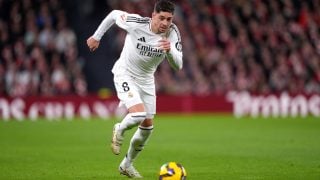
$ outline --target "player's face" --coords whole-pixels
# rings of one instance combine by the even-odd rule
[[[172,23],[173,18],[173,14],[168,12],[164,12],[162,11],[158,13],[154,12],[152,14],[152,21],[151,28],[153,32],[158,33],[162,33],[167,32],[167,31]]]

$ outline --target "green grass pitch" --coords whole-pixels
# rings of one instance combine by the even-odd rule
[[[158,179],[158,172],[162,164],[169,161],[175,161],[181,163],[187,171],[189,180],[236,179],[291,179],[320,179],[320,118],[314,118],[234,118],[230,115],[205,114],[183,115],[176,114],[174,115],[157,115],[155,121],[155,129],[148,144],[135,163],[136,167],[147,180]],[[114,119],[108,120],[95,119],[88,121],[77,119],[73,121],[62,120],[52,122],[41,120],[35,122],[25,121],[21,122],[13,121],[6,122],[0,121],[0,179],[111,179],[128,179],[119,174],[117,170],[119,164],[123,157],[128,146],[129,137],[134,131],[133,129],[126,134],[126,141],[122,153],[118,156],[112,154],[110,148],[110,142],[113,124],[118,120]]]

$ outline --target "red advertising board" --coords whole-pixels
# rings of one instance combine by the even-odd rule
[[[190,95],[173,96],[163,95],[157,96],[157,113],[169,112],[172,113],[216,112],[233,113],[235,117],[249,116],[277,117],[298,116],[313,116],[320,117],[320,94],[307,95],[303,94],[291,95],[285,92],[280,94],[254,95],[244,92],[230,92],[225,95],[194,96]],[[118,108],[119,103],[117,97],[113,96],[106,98],[100,98],[94,95],[88,96],[66,96],[44,97],[35,96],[31,97],[18,97],[14,98],[4,97],[0,97],[0,119],[5,121],[10,119],[23,120],[25,119],[36,120],[41,117],[51,120],[64,118],[72,120],[75,117],[80,117],[85,119],[89,119],[93,116],[101,117],[106,119],[113,116],[122,116],[127,111],[123,108]]]

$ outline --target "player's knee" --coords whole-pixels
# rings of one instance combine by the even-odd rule
[[[151,119],[146,118],[145,120],[141,122],[140,126],[143,127],[149,127],[153,126],[153,120]]]

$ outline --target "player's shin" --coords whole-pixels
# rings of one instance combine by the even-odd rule
[[[146,127],[142,127],[140,126],[136,131],[132,138],[130,142],[130,144],[125,160],[126,165],[130,165],[136,158],[141,151],[143,150],[144,146],[147,142],[153,130],[153,126]]]

